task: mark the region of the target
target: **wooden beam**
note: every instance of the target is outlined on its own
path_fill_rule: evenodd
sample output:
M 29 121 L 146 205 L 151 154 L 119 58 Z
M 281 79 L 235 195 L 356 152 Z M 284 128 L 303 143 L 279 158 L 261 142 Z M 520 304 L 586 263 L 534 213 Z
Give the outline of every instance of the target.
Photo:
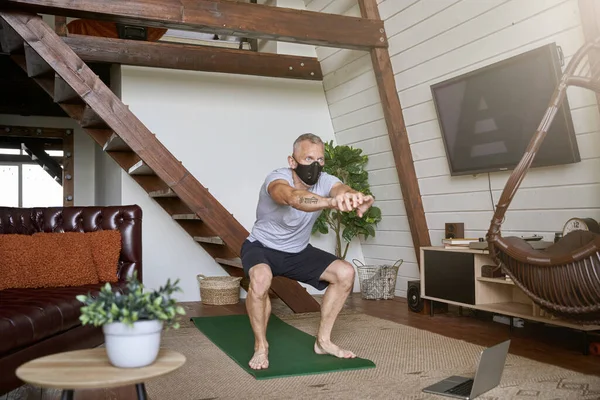
M 579 12 L 584 35 L 586 41 L 591 42 L 600 37 L 600 5 L 597 0 L 579 0 Z M 590 60 L 590 64 L 595 65 L 600 65 L 600 57 L 597 51 L 591 51 L 589 54 Z M 600 93 L 596 92 L 595 94 L 599 111 L 600 111 Z
M 2 148 L 21 149 L 21 144 L 25 139 L 31 142 L 37 143 L 43 146 L 47 150 L 62 150 L 62 146 L 63 140 L 56 138 L 50 138 L 28 137 L 6 136 L 0 132 L 0 147 Z
M 0 125 L 0 136 L 27 137 L 50 138 L 57 138 L 61 139 L 67 136 L 72 131 L 69 129 L 34 127 L 15 126 L 9 125 Z
M 421 196 L 402 110 L 396 87 L 393 70 L 388 50 L 380 48 L 370 50 L 373 66 L 392 150 L 403 197 L 418 264 L 420 260 L 420 247 L 431 245 L 430 237 Z M 374 20 L 380 20 L 377 0 L 358 0 L 362 16 Z
M 202 46 L 116 39 L 77 35 L 71 35 L 62 38 L 84 62 L 102 62 L 140 66 L 249 75 L 312 80 L 322 80 L 322 73 L 320 64 L 317 58 L 268 53 L 261 53 L 253 51 L 229 49 L 209 46 Z
M 130 0 L 126 1 L 70 0 L 4 0 L 4 4 L 35 12 L 79 18 L 93 19 L 155 27 L 210 32 L 219 34 L 323 46 L 363 50 L 368 50 L 374 47 L 384 48 L 388 45 L 382 21 L 286 8 L 224 0 Z

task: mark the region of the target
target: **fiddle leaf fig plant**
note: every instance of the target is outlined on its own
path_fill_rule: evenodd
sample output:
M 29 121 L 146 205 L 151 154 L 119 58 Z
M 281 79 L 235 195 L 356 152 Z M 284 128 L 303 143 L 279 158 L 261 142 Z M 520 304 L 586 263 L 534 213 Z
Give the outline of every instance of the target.
M 81 308 L 80 322 L 84 325 L 100 326 L 116 322 L 121 322 L 132 327 L 134 322 L 144 320 L 161 320 L 167 328 L 179 329 L 179 324 L 177 320 L 177 315 L 185 315 L 185 310 L 172 298 L 172 294 L 181 290 L 178 285 L 179 279 L 172 283 L 170 279 L 157 290 L 149 291 L 144 291 L 144 286 L 137 278 L 137 274 L 135 273 L 128 280 L 125 292 L 113 291 L 111 284 L 107 282 L 95 297 L 91 293 L 76 296 L 77 300 L 84 304 Z
M 373 205 L 362 217 L 358 217 L 356 211 L 344 212 L 329 209 L 323 210 L 313 226 L 312 233 L 328 234 L 330 228 L 335 232 L 336 242 L 335 256 L 345 259 L 351 241 L 360 234 L 366 239 L 371 236 L 375 236 L 375 227 L 381 220 L 381 210 Z M 365 170 L 365 166 L 368 161 L 368 156 L 362 154 L 362 150 L 345 145 L 336 146 L 331 141 L 325 144 L 325 162 L 324 171 L 339 178 L 345 184 L 355 190 L 367 195 L 372 195 L 368 179 L 368 171 Z

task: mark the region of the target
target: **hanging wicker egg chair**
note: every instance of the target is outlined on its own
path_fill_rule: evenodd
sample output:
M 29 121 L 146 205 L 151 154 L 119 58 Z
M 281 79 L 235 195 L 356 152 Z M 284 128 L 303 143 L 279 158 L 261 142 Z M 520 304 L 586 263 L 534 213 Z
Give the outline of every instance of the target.
M 566 94 L 568 86 L 577 86 L 600 93 L 600 39 L 583 45 L 572 58 L 552 96 L 549 106 L 537 130 L 531 140 L 520 162 L 509 177 L 498 203 L 487 234 L 487 238 L 491 257 L 524 293 L 542 309 L 553 315 L 573 322 L 585 324 L 600 324 L 600 235 L 587 231 L 575 231 L 566 235 L 557 242 L 544 250 L 536 250 L 523 239 L 515 237 L 501 237 L 501 226 L 508 208 L 533 161 Z

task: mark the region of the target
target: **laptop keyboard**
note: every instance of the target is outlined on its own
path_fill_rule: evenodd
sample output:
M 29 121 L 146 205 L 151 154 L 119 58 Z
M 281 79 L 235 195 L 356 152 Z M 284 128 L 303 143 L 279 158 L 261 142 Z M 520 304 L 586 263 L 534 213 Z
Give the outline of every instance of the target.
M 464 382 L 445 391 L 445 393 L 460 395 L 464 395 L 466 396 L 470 394 L 471 392 L 472 386 L 474 382 L 472 378 L 469 380 Z

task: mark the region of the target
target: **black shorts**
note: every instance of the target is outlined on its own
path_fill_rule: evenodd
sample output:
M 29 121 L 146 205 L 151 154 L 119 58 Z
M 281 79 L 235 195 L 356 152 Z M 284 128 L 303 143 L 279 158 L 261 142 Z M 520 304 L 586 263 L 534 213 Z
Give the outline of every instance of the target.
M 273 276 L 282 276 L 311 285 L 318 290 L 323 290 L 328 286 L 328 282 L 319 280 L 322 274 L 330 264 L 338 259 L 335 255 L 314 247 L 309 244 L 305 249 L 298 253 L 290 253 L 276 250 L 266 247 L 257 240 L 253 242 L 246 240 L 243 244 L 241 250 L 241 256 L 244 272 L 248 277 L 250 268 L 258 264 L 264 263 L 270 266 Z

